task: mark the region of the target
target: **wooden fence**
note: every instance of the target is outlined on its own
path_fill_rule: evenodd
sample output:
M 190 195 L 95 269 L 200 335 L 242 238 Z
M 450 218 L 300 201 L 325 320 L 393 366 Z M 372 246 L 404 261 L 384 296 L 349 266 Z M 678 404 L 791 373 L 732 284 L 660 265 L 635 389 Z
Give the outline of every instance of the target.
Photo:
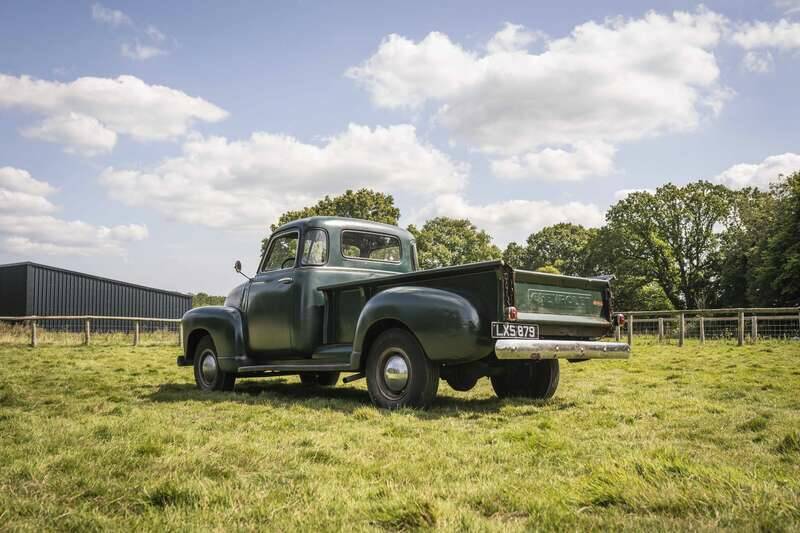
M 683 347 L 687 338 L 696 338 L 701 344 L 709 340 L 725 340 L 734 341 L 740 346 L 766 339 L 793 340 L 800 340 L 800 307 L 785 307 L 783 308 L 745 308 L 662 311 L 631 311 L 623 313 L 626 323 L 624 327 L 628 343 L 632 345 L 636 335 L 655 338 L 659 343 L 674 342 Z M 618 326 L 615 330 L 615 336 L 618 341 L 621 337 L 623 330 Z
M 178 345 L 182 345 L 183 333 L 183 327 L 180 319 L 136 317 L 94 316 L 90 315 L 84 316 L 34 316 L 12 317 L 0 317 L 0 322 L 14 322 L 27 324 L 30 334 L 30 344 L 33 348 L 39 345 L 39 324 L 50 321 L 73 321 L 82 324 L 83 345 L 91 345 L 92 333 L 92 321 L 125 321 L 133 324 L 133 345 L 138 346 L 141 341 L 141 324 L 177 324 Z

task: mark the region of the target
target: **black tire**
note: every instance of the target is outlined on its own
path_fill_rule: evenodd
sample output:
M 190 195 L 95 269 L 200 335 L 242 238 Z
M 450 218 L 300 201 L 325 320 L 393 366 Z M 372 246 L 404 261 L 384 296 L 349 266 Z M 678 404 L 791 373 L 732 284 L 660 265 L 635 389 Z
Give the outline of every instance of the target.
M 330 387 L 335 386 L 338 382 L 340 374 L 339 372 L 304 372 L 299 374 L 300 379 L 302 384 L 306 386 L 311 386 Z
M 558 360 L 544 360 L 540 361 L 507 363 L 505 370 L 499 375 L 491 376 L 492 387 L 499 398 L 515 397 L 522 397 L 536 399 L 549 399 L 554 395 L 559 383 L 560 369 Z
M 431 405 L 437 393 L 439 382 L 439 366 L 430 361 L 414 336 L 404 329 L 391 329 L 380 334 L 370 348 L 366 364 L 366 376 L 369 395 L 374 405 L 387 409 L 409 408 L 426 409 Z M 393 374 L 394 378 L 391 382 L 385 376 Z M 402 368 L 405 368 L 405 380 L 403 385 Z
M 198 388 L 203 391 L 230 391 L 234 388 L 236 376 L 233 373 L 225 372 L 219 367 L 216 348 L 210 336 L 204 336 L 198 343 L 194 355 L 194 370 L 195 380 Z M 206 366 L 204 370 L 204 363 Z

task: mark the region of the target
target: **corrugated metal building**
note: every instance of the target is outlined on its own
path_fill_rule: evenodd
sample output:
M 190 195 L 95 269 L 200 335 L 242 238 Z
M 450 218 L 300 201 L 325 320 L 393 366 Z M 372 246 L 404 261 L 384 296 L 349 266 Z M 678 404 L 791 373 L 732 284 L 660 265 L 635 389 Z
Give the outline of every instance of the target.
M 191 295 L 157 289 L 30 262 L 0 265 L 0 316 L 50 316 L 59 315 L 79 316 L 83 315 L 161 318 L 180 318 L 192 305 Z M 129 323 L 99 320 L 94 322 L 92 328 L 101 331 L 130 330 Z M 75 324 L 51 321 L 43 327 L 59 329 L 72 328 Z M 157 327 L 144 324 L 143 328 Z

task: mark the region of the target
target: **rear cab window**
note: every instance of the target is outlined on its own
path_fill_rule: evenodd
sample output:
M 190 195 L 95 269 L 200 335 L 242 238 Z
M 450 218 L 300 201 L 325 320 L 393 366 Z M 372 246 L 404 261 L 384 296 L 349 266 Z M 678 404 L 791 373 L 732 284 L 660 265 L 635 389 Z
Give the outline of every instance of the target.
M 318 266 L 326 264 L 328 259 L 328 236 L 327 232 L 321 229 L 312 229 L 305 232 L 302 259 L 302 264 L 308 266 Z
M 350 259 L 354 259 L 383 262 L 388 263 L 400 263 L 401 259 L 401 243 L 398 237 L 382 234 L 362 231 L 344 230 L 341 237 L 341 250 L 343 257 Z

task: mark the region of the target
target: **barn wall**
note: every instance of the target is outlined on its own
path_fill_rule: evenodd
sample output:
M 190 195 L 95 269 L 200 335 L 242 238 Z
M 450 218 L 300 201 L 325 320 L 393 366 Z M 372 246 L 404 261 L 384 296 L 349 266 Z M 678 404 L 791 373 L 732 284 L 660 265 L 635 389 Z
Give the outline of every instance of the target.
M 29 263 L 27 267 L 27 279 L 22 283 L 23 291 L 27 291 L 29 303 L 27 308 L 10 314 L 17 315 L 29 314 L 45 316 L 50 315 L 88 315 L 163 318 L 180 318 L 191 306 L 191 296 L 127 283 L 37 264 Z M 92 328 L 98 331 L 131 330 L 132 323 L 101 320 L 96 320 Z M 41 326 L 54 329 L 74 329 L 83 327 L 75 321 L 50 322 Z M 163 327 L 155 324 L 143 323 L 141 328 L 148 329 Z M 18 288 L 20 278 L 16 277 L 8 284 Z M 5 278 L 4 270 L 0 266 L 0 277 Z
M 12 264 L 14 265 L 0 266 L 0 316 L 21 316 L 26 314 L 26 286 L 27 264 Z

